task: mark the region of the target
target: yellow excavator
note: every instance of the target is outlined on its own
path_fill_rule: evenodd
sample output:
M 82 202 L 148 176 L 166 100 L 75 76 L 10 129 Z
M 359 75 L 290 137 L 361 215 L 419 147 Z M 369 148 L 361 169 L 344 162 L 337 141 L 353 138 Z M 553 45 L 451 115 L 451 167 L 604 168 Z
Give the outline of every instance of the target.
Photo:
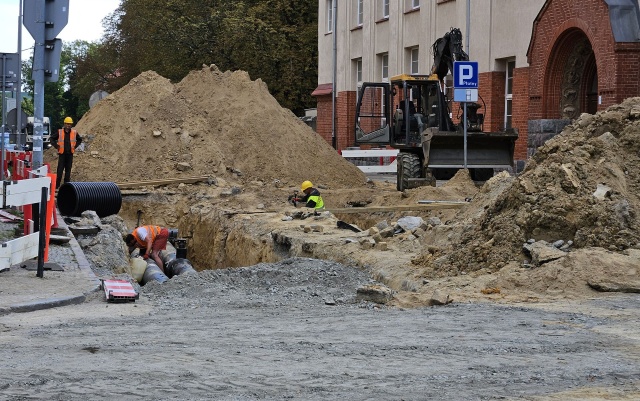
M 467 166 L 473 180 L 484 181 L 493 176 L 495 169 L 507 169 L 513 167 L 513 155 L 518 133 L 513 129 L 497 132 L 483 132 L 484 114 L 477 112 L 484 107 L 477 103 L 467 103 L 466 121 L 454 125 L 451 115 L 452 102 L 447 96 L 444 80 L 449 71 L 453 71 L 453 61 L 468 61 L 468 57 L 462 48 L 462 34 L 458 28 L 453 28 L 433 44 L 434 62 L 430 75 L 412 75 L 404 74 L 392 77 L 389 82 L 364 82 L 357 101 L 355 128 L 355 144 L 387 145 L 399 150 L 397 158 L 397 189 L 400 191 L 422 185 L 435 185 L 435 179 L 447 179 L 453 176 L 457 170 L 464 167 L 464 124 L 467 124 Z

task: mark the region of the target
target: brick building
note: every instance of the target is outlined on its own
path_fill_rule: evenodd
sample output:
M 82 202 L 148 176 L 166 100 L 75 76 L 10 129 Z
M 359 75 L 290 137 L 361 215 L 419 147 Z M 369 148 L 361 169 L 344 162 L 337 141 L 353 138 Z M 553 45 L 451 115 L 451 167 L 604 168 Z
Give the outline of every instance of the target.
M 357 91 L 362 82 L 383 82 L 398 74 L 429 74 L 433 61 L 431 45 L 453 27 L 461 28 L 464 39 L 464 47 L 473 61 L 478 61 L 480 70 L 479 93 L 486 105 L 484 131 L 497 131 L 510 127 L 517 128 L 520 135 L 516 145 L 515 157 L 518 171 L 537 147 L 582 113 L 594 113 L 629 97 L 640 95 L 640 0 L 393 0 L 319 0 L 319 55 L 318 88 L 312 93 L 317 99 L 317 132 L 338 149 L 353 146 Z M 335 139 L 332 120 L 334 75 L 336 90 Z M 467 33 L 467 13 L 470 17 Z M 334 31 L 334 13 L 337 18 Z

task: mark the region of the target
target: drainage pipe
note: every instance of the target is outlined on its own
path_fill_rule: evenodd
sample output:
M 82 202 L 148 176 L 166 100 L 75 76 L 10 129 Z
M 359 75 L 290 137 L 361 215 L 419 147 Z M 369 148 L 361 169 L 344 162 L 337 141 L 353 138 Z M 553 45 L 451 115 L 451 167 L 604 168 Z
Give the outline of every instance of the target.
M 83 211 L 92 210 L 100 217 L 105 217 L 119 213 L 122 203 L 122 196 L 119 188 L 114 182 L 69 182 L 64 184 L 58 189 L 57 201 L 57 205 L 62 215 L 80 217 Z
M 192 267 L 191 263 L 188 259 L 184 258 L 176 258 L 177 251 L 175 247 L 170 244 L 167 244 L 167 248 L 159 253 L 159 256 L 162 261 L 164 265 L 165 274 L 170 278 L 179 275 L 187 273 L 196 273 L 196 270 Z
M 147 261 L 147 267 L 143 275 L 142 279 L 140 283 L 143 286 L 152 281 L 155 281 L 159 283 L 163 283 L 169 280 L 169 277 L 163 273 L 159 266 L 150 258 Z

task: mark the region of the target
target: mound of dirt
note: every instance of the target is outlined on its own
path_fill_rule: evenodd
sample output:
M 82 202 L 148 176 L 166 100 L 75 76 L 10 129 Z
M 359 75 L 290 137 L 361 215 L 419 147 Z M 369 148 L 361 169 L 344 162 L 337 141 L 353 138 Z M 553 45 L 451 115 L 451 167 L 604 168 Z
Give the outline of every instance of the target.
M 523 247 L 524 242 L 543 241 L 551 243 L 562 240 L 566 243 L 572 242 L 572 250 L 596 247 L 619 253 L 628 249 L 640 247 L 640 219 L 638 212 L 640 205 L 640 98 L 632 98 L 595 115 L 583 115 L 560 134 L 541 147 L 528 163 L 524 172 L 516 178 L 498 176 L 489 181 L 476 197 L 480 200 L 484 194 L 501 187 L 501 192 L 476 215 L 460 215 L 474 220 L 473 229 L 468 229 L 449 247 L 433 257 L 424 259 L 436 276 L 445 276 L 475 271 L 486 268 L 494 272 L 512 261 L 522 265 L 524 258 Z
M 221 72 L 213 65 L 192 72 L 176 85 L 152 71 L 142 73 L 128 84 L 101 101 L 77 123 L 77 129 L 85 139 L 85 152 L 78 152 L 74 160 L 73 180 L 78 181 L 104 181 L 125 182 L 207 175 L 223 177 L 228 181 L 241 183 L 251 181 L 276 182 L 288 185 L 298 185 L 305 179 L 332 189 L 365 185 L 366 177 L 358 168 L 346 161 L 319 136 L 287 109 L 282 108 L 269 93 L 266 85 L 259 79 L 253 82 L 245 71 Z M 52 150 L 44 158 L 55 163 L 55 154 Z

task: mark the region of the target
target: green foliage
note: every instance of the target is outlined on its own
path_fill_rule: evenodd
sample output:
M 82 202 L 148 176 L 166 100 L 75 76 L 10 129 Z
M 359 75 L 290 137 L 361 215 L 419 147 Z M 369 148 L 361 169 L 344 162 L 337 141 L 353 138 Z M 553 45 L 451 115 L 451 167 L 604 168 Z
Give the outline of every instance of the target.
M 271 93 L 282 106 L 302 116 L 305 109 L 316 105 L 310 94 L 317 85 L 317 2 L 291 0 L 122 0 L 119 8 L 104 20 L 105 35 L 99 43 L 80 41 L 64 44 L 61 59 L 60 78 L 58 82 L 45 84 L 45 116 L 51 117 L 53 129 L 62 125 L 63 117 L 70 116 L 77 121 L 89 108 L 88 102 L 92 93 L 101 90 L 111 93 L 126 85 L 130 80 L 144 71 L 151 70 L 177 83 L 192 70 L 200 68 L 204 65 L 215 64 L 222 70 L 246 70 L 253 79 L 260 78 L 267 84 Z M 23 108 L 27 114 L 33 115 L 33 82 L 31 78 L 32 59 L 23 62 L 23 81 L 28 93 L 24 97 Z
M 70 75 L 71 92 L 79 99 L 84 98 L 92 85 L 94 90 L 100 89 L 111 92 L 123 86 L 131 79 L 145 71 L 152 70 L 174 82 L 182 79 L 188 72 L 204 65 L 215 64 L 222 70 L 246 70 L 253 80 L 259 78 L 267 83 L 270 91 L 283 107 L 289 108 L 301 116 L 304 108 L 313 107 L 315 101 L 310 95 L 317 84 L 317 2 L 290 0 L 252 0 L 238 1 L 216 0 L 122 0 L 120 7 L 105 22 L 106 34 L 102 42 L 89 47 L 85 53 L 75 55 L 76 76 Z

